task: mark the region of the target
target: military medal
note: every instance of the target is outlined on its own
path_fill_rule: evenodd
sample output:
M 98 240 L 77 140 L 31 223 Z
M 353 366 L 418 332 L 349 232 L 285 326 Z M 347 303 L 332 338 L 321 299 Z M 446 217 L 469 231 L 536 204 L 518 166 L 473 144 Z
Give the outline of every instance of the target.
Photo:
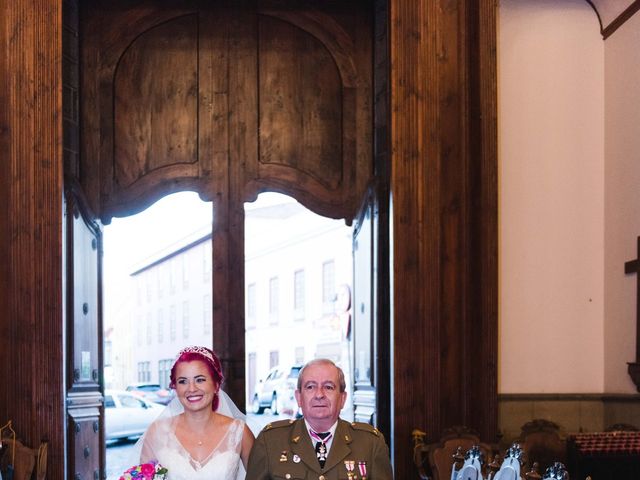
M 362 480 L 366 480 L 367 476 L 367 472 L 366 463 L 365 461 L 359 461 L 358 464 L 360 475 L 362 479 Z
M 348 478 L 349 480 L 353 480 L 355 476 L 353 472 L 355 467 L 355 462 L 352 460 L 345 460 L 344 463 L 345 467 L 347 471 Z
M 287 451 L 282 451 L 280 457 L 279 461 L 282 462 L 287 462 Z
M 320 467 L 324 468 L 327 457 L 328 452 L 326 443 L 329 442 L 333 434 L 330 432 L 317 433 L 312 430 L 309 430 L 310 437 L 316 441 L 315 447 L 316 455 L 318 459 Z
M 320 462 L 325 462 L 326 460 L 327 451 L 326 450 L 326 446 L 324 442 L 319 442 L 319 445 L 317 449 L 317 456 Z

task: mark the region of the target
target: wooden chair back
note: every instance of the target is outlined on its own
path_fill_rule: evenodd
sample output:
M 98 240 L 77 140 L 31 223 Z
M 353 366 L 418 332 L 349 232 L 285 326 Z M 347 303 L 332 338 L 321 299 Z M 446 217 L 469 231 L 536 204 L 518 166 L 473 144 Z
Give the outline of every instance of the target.
M 496 449 L 488 444 L 481 442 L 479 436 L 472 430 L 463 426 L 457 426 L 446 429 L 439 441 L 426 446 L 426 452 L 428 464 L 429 478 L 435 480 L 450 480 L 452 469 L 454 462 L 454 454 L 460 449 L 462 456 L 476 444 L 482 452 L 484 463 L 488 464 L 492 459 Z
M 525 469 L 528 470 L 537 462 L 539 466 L 538 471 L 544 473 L 548 467 L 552 465 L 556 462 L 560 462 L 566 465 L 567 457 L 567 453 L 566 440 L 562 434 L 560 426 L 554 422 L 544 419 L 535 419 L 521 426 L 521 432 L 518 441 L 524 451 Z

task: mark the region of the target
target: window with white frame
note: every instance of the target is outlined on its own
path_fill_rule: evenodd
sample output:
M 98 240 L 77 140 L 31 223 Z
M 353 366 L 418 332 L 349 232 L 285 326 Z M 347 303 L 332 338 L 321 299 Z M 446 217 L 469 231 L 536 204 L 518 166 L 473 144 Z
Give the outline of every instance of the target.
M 183 290 L 187 290 L 189 286 L 189 271 L 188 256 L 188 252 L 184 252 L 181 256 L 181 260 L 182 282 L 182 286 Z
M 158 343 L 163 343 L 164 339 L 164 321 L 162 308 L 158 310 L 157 323 L 157 333 Z
M 169 388 L 170 380 L 170 371 L 172 364 L 172 359 L 163 359 L 158 361 L 158 382 L 162 388 L 167 389 Z
M 151 345 L 152 343 L 152 316 L 150 312 L 147 313 L 146 330 L 146 335 L 147 345 Z
M 295 350 L 294 355 L 294 359 L 295 363 L 299 364 L 303 364 L 304 362 L 304 356 L 305 348 L 303 347 L 296 347 Z
M 333 311 L 333 305 L 336 298 L 335 273 L 335 265 L 334 260 L 323 262 L 322 269 L 322 297 L 323 309 L 324 313 Z
M 112 341 L 110 340 L 105 340 L 104 345 L 104 366 L 107 367 L 112 365 Z
M 270 324 L 278 324 L 279 306 L 279 281 L 278 277 L 272 277 L 269 281 L 269 320 Z
M 212 246 L 211 242 L 204 242 L 202 246 L 203 250 L 203 276 L 205 283 L 209 282 L 211 280 L 212 266 Z
M 137 305 L 140 306 L 142 305 L 142 299 L 143 293 L 142 295 L 143 287 L 143 280 L 140 276 L 136 276 L 135 285 L 136 283 L 136 293 Z
M 271 351 L 269 354 L 269 367 L 270 369 L 278 365 L 279 363 L 279 351 Z
M 190 330 L 190 315 L 189 304 L 188 300 L 183 302 L 182 329 L 183 339 L 188 339 Z
M 138 381 L 141 382 L 150 382 L 151 378 L 150 366 L 150 362 L 149 361 L 145 361 L 143 362 L 138 362 Z
M 152 279 L 150 273 L 148 271 L 144 274 L 145 278 L 146 296 L 147 302 L 151 302 L 152 298 L 152 287 L 151 282 L 152 284 Z
M 247 304 L 246 313 L 246 328 L 252 328 L 256 327 L 256 283 L 250 283 L 247 288 L 247 295 L 246 300 Z
M 164 270 L 163 265 L 159 265 L 157 268 L 157 294 L 158 298 L 162 298 L 164 294 L 164 280 L 165 282 Z
M 175 258 L 172 258 L 169 262 L 169 290 L 170 294 L 175 294 L 176 292 L 176 262 Z
M 143 320 L 142 315 L 138 315 L 137 317 L 136 328 L 136 334 L 137 346 L 141 346 L 143 342 Z
M 304 320 L 305 316 L 305 274 L 304 270 L 298 270 L 294 272 L 294 306 L 293 304 L 294 311 L 294 320 Z
M 175 340 L 177 335 L 176 330 L 177 332 L 177 327 L 176 322 L 177 324 L 176 313 L 176 309 L 175 305 L 171 305 L 170 308 L 169 314 L 170 336 L 170 340 L 173 341 Z
M 212 326 L 212 320 L 211 315 L 212 307 L 211 298 L 210 294 L 205 294 L 203 297 L 203 334 L 207 335 L 211 334 Z

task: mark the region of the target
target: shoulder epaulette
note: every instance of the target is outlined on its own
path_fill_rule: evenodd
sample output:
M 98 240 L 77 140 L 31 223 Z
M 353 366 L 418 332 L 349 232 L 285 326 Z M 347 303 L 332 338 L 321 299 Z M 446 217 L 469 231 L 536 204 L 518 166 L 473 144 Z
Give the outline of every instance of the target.
M 379 430 L 378 430 L 370 424 L 361 422 L 351 422 L 351 427 L 356 430 L 366 431 L 373 434 L 377 436 L 381 435 L 380 434 Z
M 281 421 L 272 422 L 266 425 L 263 429 L 263 431 L 265 431 L 270 430 L 275 428 L 279 428 L 291 425 L 295 420 L 279 420 Z

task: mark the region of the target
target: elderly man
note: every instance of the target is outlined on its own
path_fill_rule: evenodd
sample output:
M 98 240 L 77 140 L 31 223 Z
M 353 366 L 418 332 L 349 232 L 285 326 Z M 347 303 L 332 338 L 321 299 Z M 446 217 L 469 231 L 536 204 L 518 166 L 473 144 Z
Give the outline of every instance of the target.
M 288 479 L 316 479 L 321 480 L 348 479 L 385 480 L 393 478 L 388 449 L 381 433 L 368 424 L 354 422 L 350 423 L 338 418 L 347 396 L 344 375 L 341 369 L 328 359 L 315 359 L 306 364 L 300 372 L 295 396 L 303 414 L 303 419 L 278 421 L 266 426 L 256 439 L 249 459 L 246 480 Z

